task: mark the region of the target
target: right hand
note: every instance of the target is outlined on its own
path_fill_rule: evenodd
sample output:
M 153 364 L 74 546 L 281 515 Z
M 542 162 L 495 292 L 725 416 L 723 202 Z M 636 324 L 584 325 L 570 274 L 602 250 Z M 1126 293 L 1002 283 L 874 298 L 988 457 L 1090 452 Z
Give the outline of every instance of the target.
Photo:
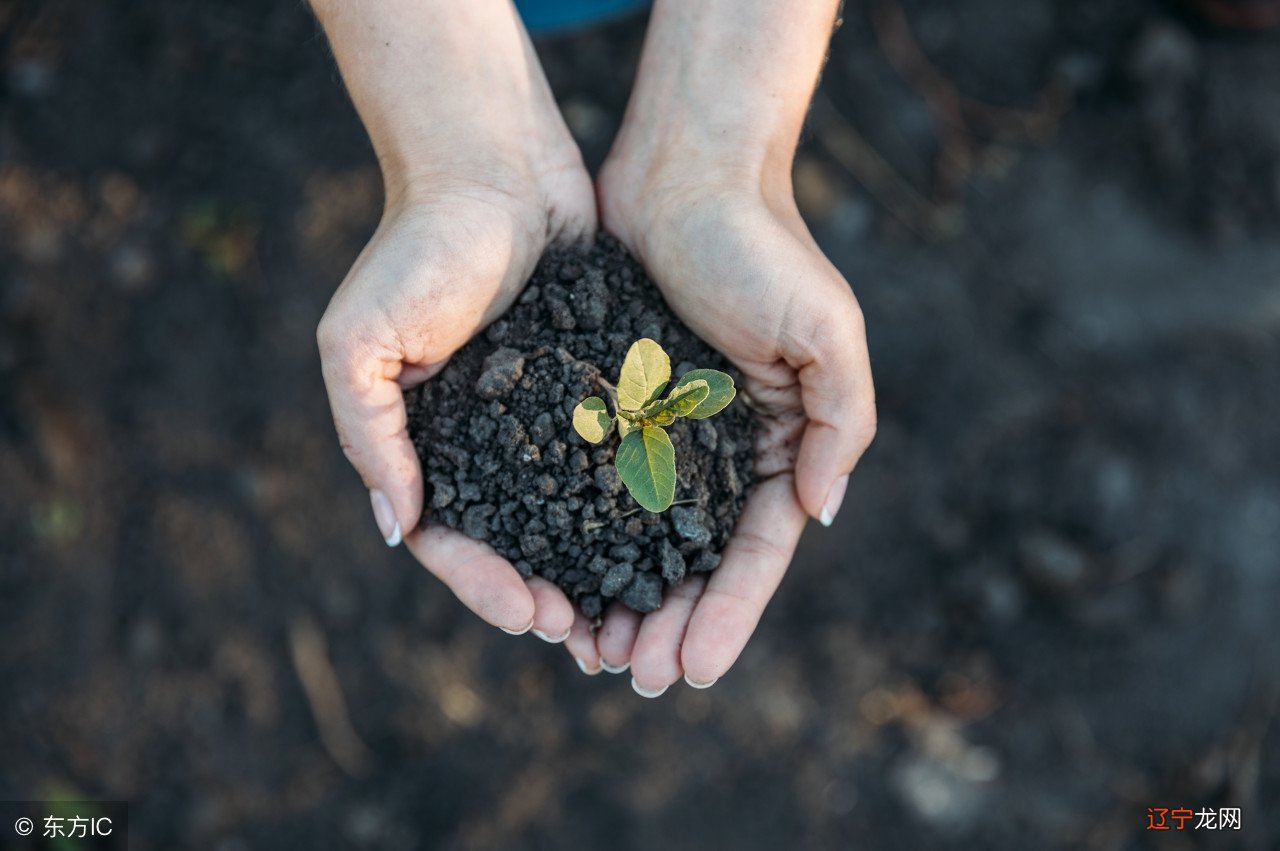
M 564 640 L 575 618 L 572 606 L 560 590 L 542 578 L 522 580 L 514 568 L 487 545 L 440 526 L 418 529 L 424 502 L 423 472 L 408 433 L 403 391 L 434 376 L 453 353 L 511 305 L 549 244 L 554 240 L 591 239 L 597 223 L 592 183 L 566 130 L 560 156 L 548 166 L 525 162 L 513 169 L 508 163 L 453 172 L 447 183 L 389 190 L 387 207 L 379 227 L 332 298 L 317 330 L 323 373 L 341 446 L 368 488 L 380 534 L 392 547 L 403 539 L 416 558 L 482 619 L 515 634 L 532 628 L 547 640 Z M 486 175 L 482 180 L 461 178 L 467 172 Z

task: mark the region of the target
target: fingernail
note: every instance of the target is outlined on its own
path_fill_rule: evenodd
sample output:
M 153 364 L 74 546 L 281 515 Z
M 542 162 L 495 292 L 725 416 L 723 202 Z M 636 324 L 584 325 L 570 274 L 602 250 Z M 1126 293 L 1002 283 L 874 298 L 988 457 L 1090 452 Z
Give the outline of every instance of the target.
M 556 644 L 564 642 L 568 637 L 571 630 L 566 630 L 562 635 L 553 637 L 548 634 L 536 629 L 532 629 L 533 634 L 542 640 L 549 643 Z
M 517 636 L 522 635 L 530 631 L 534 621 L 531 619 L 528 625 L 521 629 L 517 630 L 513 630 L 503 627 L 498 627 L 504 632 L 508 634 Z
M 668 685 L 656 690 L 648 690 L 639 685 L 633 676 L 631 683 L 634 691 L 641 696 L 647 698 L 651 699 L 659 697 L 667 691 Z
M 714 678 L 708 682 L 702 683 L 695 681 L 686 674 L 684 676 L 685 683 L 694 689 L 707 689 L 714 685 L 718 680 L 718 678 Z
M 371 502 L 375 520 L 387 546 L 392 547 L 398 546 L 401 542 L 402 538 L 401 526 L 395 515 L 394 509 L 389 499 L 382 491 L 374 489 L 370 491 Z
M 620 674 L 625 672 L 629 669 L 630 665 L 629 661 L 619 666 L 614 666 L 610 664 L 602 658 L 601 661 L 601 666 L 603 670 L 611 674 Z
M 588 667 L 586 663 L 581 658 L 574 657 L 575 661 L 582 673 L 591 676 L 598 675 L 602 670 L 601 666 L 598 666 L 593 669 Z
M 820 521 L 825 527 L 830 527 L 841 506 L 847 487 L 849 476 L 845 475 L 838 479 L 832 486 L 821 512 Z

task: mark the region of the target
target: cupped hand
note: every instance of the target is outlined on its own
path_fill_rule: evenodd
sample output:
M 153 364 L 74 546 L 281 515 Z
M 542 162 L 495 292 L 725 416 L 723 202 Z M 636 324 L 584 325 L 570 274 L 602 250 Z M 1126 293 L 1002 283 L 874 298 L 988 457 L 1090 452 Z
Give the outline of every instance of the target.
M 549 640 L 563 640 L 573 620 L 573 609 L 564 594 L 544 579 L 522 580 L 512 566 L 488 546 L 440 526 L 418 529 L 424 497 L 421 467 L 408 433 L 403 390 L 436 375 L 450 356 L 512 303 L 547 246 L 554 240 L 590 239 L 596 226 L 595 201 L 591 182 L 574 147 L 551 165 L 494 166 L 474 169 L 482 177 L 466 178 L 456 169 L 448 181 L 390 191 L 384 218 L 331 301 L 317 331 L 323 371 L 341 446 L 368 488 L 377 525 L 388 546 L 404 541 L 417 559 L 448 586 L 460 600 L 484 620 L 513 634 L 532 629 Z
M 725 673 L 737 659 L 787 569 L 807 515 L 829 525 L 841 505 L 849 474 L 875 434 L 874 394 L 861 311 L 846 281 L 817 247 L 792 203 L 789 182 L 775 193 L 762 192 L 759 182 L 704 177 L 636 177 L 623 165 L 609 163 L 600 180 L 602 223 L 638 256 L 674 311 L 701 337 L 725 355 L 742 374 L 742 389 L 760 418 L 755 457 L 757 481 L 716 570 L 706 579 L 694 577 L 668 592 L 662 608 L 643 617 L 614 603 L 593 641 L 580 617 L 565 647 L 587 667 L 617 671 L 630 665 L 636 691 L 654 697 L 682 676 L 693 686 L 706 687 Z

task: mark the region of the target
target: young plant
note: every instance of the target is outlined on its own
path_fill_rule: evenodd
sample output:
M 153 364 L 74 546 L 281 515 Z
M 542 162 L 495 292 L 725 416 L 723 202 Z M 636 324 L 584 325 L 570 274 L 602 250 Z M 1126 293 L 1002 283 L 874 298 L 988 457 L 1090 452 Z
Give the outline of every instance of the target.
M 671 505 L 675 493 L 676 469 L 674 448 L 664 428 L 680 417 L 695 419 L 707 418 L 723 410 L 735 396 L 736 391 L 731 376 L 713 369 L 694 369 L 685 374 L 663 398 L 671 376 L 670 359 L 659 344 L 652 339 L 644 338 L 632 344 L 624 360 L 616 387 L 609 387 L 615 403 L 615 415 L 610 417 L 604 400 L 594 395 L 578 404 L 573 413 L 573 425 L 578 434 L 590 443 L 597 444 L 606 439 L 612 422 L 616 421 L 621 440 L 615 455 L 615 466 L 625 486 L 638 503 L 649 512 L 661 512 Z

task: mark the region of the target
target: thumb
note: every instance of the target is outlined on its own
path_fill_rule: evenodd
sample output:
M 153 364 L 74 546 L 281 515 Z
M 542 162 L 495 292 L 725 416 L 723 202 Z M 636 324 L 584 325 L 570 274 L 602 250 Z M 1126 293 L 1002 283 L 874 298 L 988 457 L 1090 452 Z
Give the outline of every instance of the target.
M 407 415 L 400 383 L 403 354 L 392 344 L 381 342 L 368 332 L 335 316 L 331 311 L 322 319 L 317 334 L 324 379 L 341 447 L 370 492 L 371 504 L 378 529 L 388 546 L 397 546 L 405 535 L 416 527 L 423 509 L 423 484 L 420 464 L 407 430 Z M 386 336 L 394 341 L 394 333 Z
M 810 317 L 813 328 L 808 334 L 795 335 L 806 341 L 805 350 L 796 360 L 803 408 L 808 422 L 801 441 L 795 469 L 795 487 L 801 504 L 807 513 L 829 527 L 840 507 L 850 471 L 874 438 L 876 427 L 874 391 L 861 309 L 846 288 L 844 297 L 817 305 Z

